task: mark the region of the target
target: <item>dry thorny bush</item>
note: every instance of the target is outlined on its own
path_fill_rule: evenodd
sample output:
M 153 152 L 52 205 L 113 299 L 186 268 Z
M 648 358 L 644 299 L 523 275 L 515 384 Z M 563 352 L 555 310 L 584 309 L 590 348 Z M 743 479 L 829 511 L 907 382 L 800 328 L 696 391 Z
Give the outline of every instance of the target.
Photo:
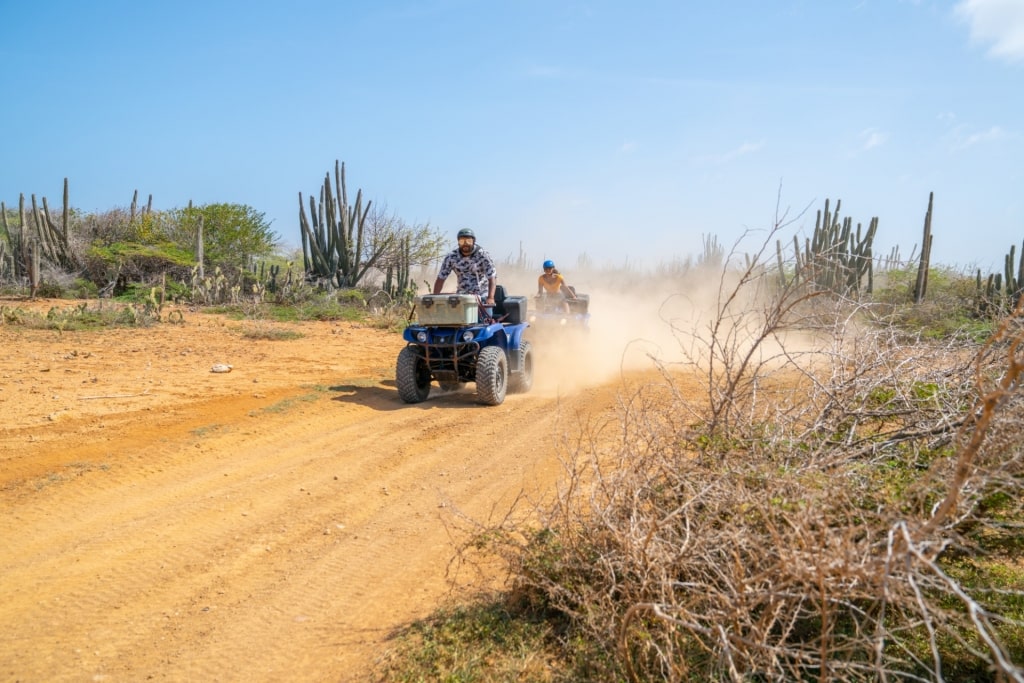
M 907 342 L 871 316 L 870 307 L 816 295 L 796 285 L 778 292 L 755 262 L 732 283 L 723 278 L 711 318 L 687 328 L 668 318 L 684 352 L 682 364 L 660 363 L 661 380 L 623 392 L 620 433 L 612 449 L 584 429 L 564 441 L 566 476 L 556 497 L 486 529 L 492 548 L 508 561 L 514 592 L 562 617 L 575 640 L 612 653 L 605 674 L 636 680 L 964 680 L 1024 680 L 1024 590 L 1019 540 L 1024 472 L 1024 401 L 1020 391 L 1024 313 L 1019 307 L 983 348 Z M 998 566 L 1015 568 L 1007 585 L 997 585 Z

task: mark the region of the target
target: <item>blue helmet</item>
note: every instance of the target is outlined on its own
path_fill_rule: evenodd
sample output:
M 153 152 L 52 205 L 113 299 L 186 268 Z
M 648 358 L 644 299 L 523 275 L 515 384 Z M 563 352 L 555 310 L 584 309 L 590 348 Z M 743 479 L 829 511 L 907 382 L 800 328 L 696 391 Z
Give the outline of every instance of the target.
M 555 266 L 554 262 L 551 260 L 545 260 L 543 264 L 543 268 L 545 269 L 552 268 L 552 270 Z

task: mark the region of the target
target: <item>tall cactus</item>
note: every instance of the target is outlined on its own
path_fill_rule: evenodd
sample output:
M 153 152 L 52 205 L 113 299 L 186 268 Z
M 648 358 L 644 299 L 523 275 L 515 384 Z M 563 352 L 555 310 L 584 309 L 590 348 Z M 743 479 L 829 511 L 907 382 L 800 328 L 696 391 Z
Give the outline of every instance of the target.
M 42 281 L 41 274 L 41 263 L 39 242 L 31 240 L 28 246 L 27 273 L 30 287 L 30 297 L 34 299 L 36 296 Z
M 1017 281 L 1014 269 L 1014 262 L 1016 245 L 1011 245 L 1009 253 L 1004 256 L 1004 276 L 1006 284 L 1006 290 L 1008 295 L 1012 295 L 1012 293 L 1016 288 Z
M 873 255 L 872 246 L 878 225 L 878 217 L 873 217 L 870 222 L 865 237 L 861 238 L 861 225 L 857 225 L 856 241 L 851 240 L 849 244 L 850 252 L 849 268 L 847 286 L 854 291 L 859 291 L 862 279 L 866 276 L 867 280 L 865 292 L 870 295 L 873 291 Z
M 204 217 L 201 213 L 198 218 L 197 227 L 195 247 L 195 256 L 198 267 L 198 274 L 201 279 L 205 278 L 205 269 L 204 262 L 205 256 Z M 191 210 L 191 200 L 189 207 Z
M 919 304 L 923 301 L 927 290 L 928 271 L 930 267 L 930 256 L 932 244 L 932 234 L 931 229 L 934 192 L 930 192 L 928 206 L 925 217 L 924 224 L 920 258 L 917 277 L 913 293 L 914 303 Z
M 18 251 L 22 263 L 21 274 L 28 277 L 31 257 L 30 251 L 31 237 L 28 231 L 28 227 L 24 193 L 19 195 L 19 206 L 18 210 L 19 218 L 19 228 Z
M 1022 245 L 1021 257 L 1018 265 L 1015 271 L 1014 267 L 1015 257 L 1015 245 L 1011 245 L 1010 252 L 1004 257 L 1004 272 L 1006 287 L 1006 294 L 1008 310 L 1013 310 L 1024 292 L 1024 245 Z
M 777 264 L 780 288 L 785 288 L 787 285 L 786 273 L 785 272 L 783 255 L 781 243 L 781 240 L 777 240 L 776 246 Z
M 0 239 L 0 281 L 4 281 L 13 276 L 13 255 L 8 252 L 8 246 L 6 241 Z
M 20 250 L 20 233 L 16 233 L 12 230 L 8 220 L 8 210 L 4 202 L 0 201 L 0 227 L 2 227 L 4 240 L 0 240 L 0 257 L 4 270 L 4 274 L 14 277 L 20 277 L 22 273 L 22 264 L 18 257 Z
M 976 270 L 976 289 L 973 310 L 975 316 L 982 317 L 986 316 L 991 305 L 994 286 L 994 279 L 991 273 L 988 275 L 986 283 L 983 288 L 981 268 Z

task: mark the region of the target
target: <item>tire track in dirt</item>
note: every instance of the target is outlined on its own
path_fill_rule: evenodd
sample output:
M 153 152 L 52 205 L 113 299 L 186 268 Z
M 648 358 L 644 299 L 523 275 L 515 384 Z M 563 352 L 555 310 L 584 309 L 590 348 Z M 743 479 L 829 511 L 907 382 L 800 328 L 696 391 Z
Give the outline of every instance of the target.
M 430 611 L 446 590 L 445 569 L 453 551 L 445 523 L 461 512 L 478 519 L 505 508 L 522 489 L 546 491 L 559 473 L 554 444 L 558 421 L 574 411 L 600 412 L 612 405 L 611 389 L 591 389 L 573 397 L 513 396 L 496 409 L 474 405 L 472 393 L 437 396 L 418 406 L 402 406 L 382 375 L 367 383 L 365 374 L 314 394 L 299 385 L 258 400 L 249 395 L 211 400 L 167 415 L 150 428 L 126 415 L 123 430 L 96 445 L 77 445 L 57 461 L 49 450 L 43 465 L 7 454 L 1 498 L 9 512 L 0 523 L 0 622 L 15 625 L 0 635 L 0 672 L 18 680 L 79 680 L 87 677 L 226 680 L 362 680 L 359 672 L 378 654 L 391 628 Z M 43 473 L 61 463 L 79 467 L 51 482 Z

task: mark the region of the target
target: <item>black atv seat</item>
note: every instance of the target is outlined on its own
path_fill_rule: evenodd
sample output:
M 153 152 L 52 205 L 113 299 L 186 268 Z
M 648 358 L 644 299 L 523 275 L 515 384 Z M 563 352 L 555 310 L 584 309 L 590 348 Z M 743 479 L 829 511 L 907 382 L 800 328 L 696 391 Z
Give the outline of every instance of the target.
M 500 320 L 507 315 L 504 307 L 504 303 L 506 298 L 506 293 L 504 287 L 501 285 L 496 285 L 494 298 L 493 317 Z

